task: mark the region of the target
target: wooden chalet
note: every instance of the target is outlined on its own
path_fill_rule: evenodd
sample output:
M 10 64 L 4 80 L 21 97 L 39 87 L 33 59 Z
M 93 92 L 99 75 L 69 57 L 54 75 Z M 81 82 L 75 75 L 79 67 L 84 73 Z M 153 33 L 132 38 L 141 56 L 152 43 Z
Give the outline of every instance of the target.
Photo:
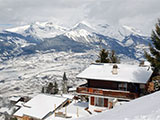
M 77 78 L 83 79 L 87 79 L 87 83 L 78 87 L 76 91 L 78 95 L 83 96 L 89 96 L 89 104 L 92 106 L 105 107 L 112 108 L 114 103 L 114 101 L 128 101 L 136 98 L 145 94 L 147 89 L 147 84 L 152 74 L 152 71 L 150 66 L 146 65 L 140 65 L 142 66 L 136 65 L 116 64 L 105 64 L 99 63 L 101 64 L 92 64 L 86 69 L 79 74 L 78 73 Z

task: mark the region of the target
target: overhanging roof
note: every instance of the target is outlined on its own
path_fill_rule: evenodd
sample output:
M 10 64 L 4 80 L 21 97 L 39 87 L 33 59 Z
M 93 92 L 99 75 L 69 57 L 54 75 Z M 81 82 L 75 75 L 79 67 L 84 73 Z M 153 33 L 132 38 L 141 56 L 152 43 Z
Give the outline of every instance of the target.
M 118 67 L 117 72 L 118 70 L 118 74 L 112 74 L 113 66 L 114 64 L 110 64 L 105 63 L 107 64 L 92 64 L 87 68 L 79 74 L 78 73 L 77 78 L 87 79 L 98 80 L 112 81 L 121 82 L 138 83 L 147 83 L 153 72 L 150 66 L 140 67 L 139 66 L 139 65 L 120 64 L 117 64 Z
M 36 96 L 32 99 L 23 105 L 25 106 L 21 108 L 13 115 L 21 117 L 24 115 L 30 116 L 38 119 L 41 119 L 50 112 L 54 110 L 55 108 L 55 104 L 56 106 L 57 107 L 67 100 L 67 98 L 58 96 L 50 95 L 42 94 L 40 94 Z

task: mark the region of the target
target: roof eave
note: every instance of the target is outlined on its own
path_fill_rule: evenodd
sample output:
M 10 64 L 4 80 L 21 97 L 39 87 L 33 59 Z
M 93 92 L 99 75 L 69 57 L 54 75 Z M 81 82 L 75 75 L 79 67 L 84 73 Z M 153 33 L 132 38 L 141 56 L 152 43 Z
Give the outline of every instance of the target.
M 80 79 L 84 79 L 88 80 L 86 79 L 98 80 L 107 81 L 116 82 L 120 82 L 133 83 L 143 84 L 147 84 L 149 80 L 148 80 L 145 82 L 136 82 L 124 81 L 119 81 L 113 80 L 103 79 L 99 78 L 101 79 L 93 78 L 81 77 L 75 77 Z

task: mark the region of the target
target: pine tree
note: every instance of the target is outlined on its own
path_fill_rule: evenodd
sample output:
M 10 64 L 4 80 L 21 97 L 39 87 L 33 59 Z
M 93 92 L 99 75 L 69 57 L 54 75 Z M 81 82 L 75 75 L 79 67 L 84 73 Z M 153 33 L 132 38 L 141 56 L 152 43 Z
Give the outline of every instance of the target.
M 11 118 L 9 119 L 11 120 L 19 120 L 15 117 Z
M 66 76 L 66 73 L 64 71 L 62 84 L 62 89 L 63 93 L 67 94 L 66 93 L 68 92 L 67 81 L 68 80 Z
M 54 94 L 57 94 L 58 92 L 59 91 L 57 82 L 55 80 L 54 87 Z
M 160 76 L 154 76 L 152 79 L 152 80 L 154 83 L 154 89 L 155 91 L 160 90 Z
M 41 93 L 45 93 L 45 89 L 46 88 L 42 87 Z
M 114 50 L 112 50 L 110 56 L 110 62 L 113 63 L 119 63 L 120 61 L 118 57 L 116 55 Z
M 155 30 L 156 31 L 152 30 L 151 38 L 153 45 L 150 44 L 149 46 L 150 52 L 152 54 L 150 54 L 146 52 L 145 51 L 145 56 L 148 61 L 150 62 L 152 67 L 153 67 L 153 72 L 154 70 L 153 76 L 160 75 L 160 19 L 158 19 L 158 24 L 157 22 L 155 26 Z
M 67 81 L 68 80 L 66 76 L 66 73 L 64 71 L 63 77 L 63 81 Z
M 54 86 L 53 87 L 53 83 L 50 82 L 48 85 L 46 92 L 47 93 L 52 93 L 52 90 Z
M 104 49 L 102 49 L 99 54 L 98 58 L 100 59 L 96 60 L 96 62 L 101 63 L 109 63 L 110 61 L 108 57 L 109 56 L 109 52 Z
M 102 49 L 99 54 L 98 58 L 99 59 L 95 61 L 101 63 L 119 63 L 120 61 L 118 57 L 117 57 L 115 52 L 113 49 L 111 52 L 107 51 L 104 49 Z

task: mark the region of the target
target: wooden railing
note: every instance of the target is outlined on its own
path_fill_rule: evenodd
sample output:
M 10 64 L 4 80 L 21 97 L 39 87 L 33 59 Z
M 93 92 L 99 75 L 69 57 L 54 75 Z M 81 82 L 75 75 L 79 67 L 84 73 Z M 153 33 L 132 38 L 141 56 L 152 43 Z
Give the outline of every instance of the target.
M 128 91 L 124 91 L 112 90 L 103 89 L 93 88 L 82 87 L 78 87 L 76 91 L 78 93 L 84 94 L 95 95 L 104 96 L 108 97 L 112 97 L 126 99 L 134 99 L 138 97 L 139 96 L 135 93 L 132 93 Z

